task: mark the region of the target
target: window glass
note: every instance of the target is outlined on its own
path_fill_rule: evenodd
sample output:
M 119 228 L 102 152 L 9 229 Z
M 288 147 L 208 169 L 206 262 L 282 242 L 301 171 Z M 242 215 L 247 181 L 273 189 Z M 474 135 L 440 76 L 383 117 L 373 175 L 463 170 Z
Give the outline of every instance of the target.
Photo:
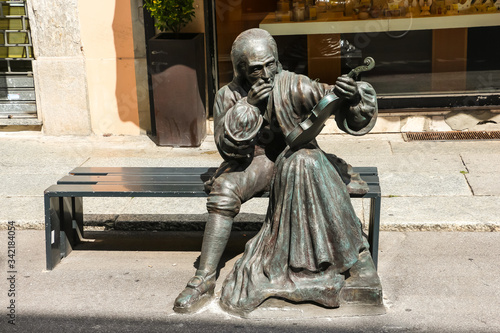
M 374 70 L 362 74 L 362 78 L 372 84 L 380 97 L 456 95 L 476 93 L 494 94 L 500 91 L 500 9 L 490 0 L 471 5 L 471 0 L 462 4 L 457 0 L 405 0 L 401 1 L 373 0 L 304 1 L 234 0 L 216 0 L 216 9 L 219 76 L 219 86 L 226 84 L 232 79 L 232 68 L 229 54 L 232 43 L 237 35 L 246 29 L 259 27 L 268 30 L 275 38 L 278 44 L 280 61 L 285 69 L 317 78 L 326 83 L 334 83 L 337 76 L 348 73 L 351 69 L 363 63 L 363 59 L 369 56 L 375 58 L 376 64 Z

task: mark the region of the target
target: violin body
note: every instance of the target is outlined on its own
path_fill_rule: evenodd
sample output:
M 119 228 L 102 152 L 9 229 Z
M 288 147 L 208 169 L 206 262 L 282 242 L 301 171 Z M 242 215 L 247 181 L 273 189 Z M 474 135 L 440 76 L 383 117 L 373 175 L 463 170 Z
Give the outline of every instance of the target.
M 310 142 L 319 134 L 324 127 L 326 121 L 335 111 L 339 109 L 339 105 L 342 101 L 334 94 L 328 94 L 322 98 L 314 108 L 308 118 L 303 121 L 286 137 L 286 141 L 292 150 L 294 150 Z
M 286 142 L 293 151 L 308 143 L 314 139 L 321 131 L 323 129 L 328 118 L 339 110 L 343 100 L 334 94 L 328 94 L 321 99 L 316 105 L 309 116 L 290 132 L 286 138 Z M 368 57 L 364 61 L 364 65 L 359 66 L 352 70 L 346 75 L 352 78 L 362 72 L 371 70 L 375 65 L 374 58 Z

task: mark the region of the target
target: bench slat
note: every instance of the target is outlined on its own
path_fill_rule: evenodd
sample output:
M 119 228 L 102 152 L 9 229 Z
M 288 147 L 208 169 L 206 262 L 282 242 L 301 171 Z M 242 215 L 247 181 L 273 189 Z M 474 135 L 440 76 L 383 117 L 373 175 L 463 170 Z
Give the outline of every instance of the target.
M 212 175 L 218 169 L 215 167 L 198 167 L 194 168 L 184 167 L 78 167 L 69 172 L 71 175 L 102 175 L 117 174 L 140 175 L 196 175 L 205 174 Z M 376 167 L 353 167 L 354 172 L 360 173 L 362 175 L 377 175 L 378 173 Z
M 164 185 L 152 185 L 130 184 L 125 185 L 121 184 L 113 185 L 72 184 L 62 184 L 60 185 L 53 185 L 45 190 L 45 195 L 57 197 L 145 197 L 204 197 L 208 195 L 204 192 L 203 184 Z
M 154 184 L 158 185 L 191 184 L 202 184 L 210 178 L 210 176 L 190 175 L 131 175 L 125 174 L 121 175 L 115 174 L 109 174 L 105 176 L 101 175 L 70 175 L 62 178 L 56 183 L 60 184 L 98 184 L 102 185 L 109 184 L 143 184 L 147 185 Z M 379 184 L 378 176 L 370 175 L 362 175 L 362 179 L 369 184 Z
M 204 197 L 208 195 L 205 192 L 202 184 L 172 184 L 168 185 L 144 184 L 108 184 L 104 185 L 84 184 L 61 184 L 51 186 L 45 190 L 45 195 L 52 197 L 142 197 Z M 370 190 L 367 194 L 358 196 L 356 195 L 350 195 L 354 197 L 370 198 L 381 194 L 379 185 L 369 185 Z M 266 193 L 261 196 L 269 196 Z

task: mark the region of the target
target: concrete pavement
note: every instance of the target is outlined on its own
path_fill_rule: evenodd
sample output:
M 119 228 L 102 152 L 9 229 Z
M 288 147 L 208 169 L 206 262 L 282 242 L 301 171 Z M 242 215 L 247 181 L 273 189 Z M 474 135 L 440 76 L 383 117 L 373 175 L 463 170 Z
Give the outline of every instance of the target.
M 187 221 L 202 222 L 205 218 L 205 199 L 147 199 L 143 198 L 87 199 L 84 206 L 88 230 L 108 230 L 104 232 L 88 231 L 87 237 L 96 239 L 94 243 L 83 244 L 80 251 L 75 251 L 51 272 L 44 272 L 43 191 L 76 166 L 217 166 L 221 161 L 211 136 L 198 148 L 179 148 L 157 147 L 148 137 L 49 137 L 34 133 L 0 133 L 0 175 L 3 181 L 0 190 L 0 228 L 1 260 L 0 308 L 4 308 L 0 321 L 0 332 L 9 332 L 14 327 L 7 324 L 8 289 L 7 268 L 8 221 L 16 221 L 17 327 L 18 332 L 88 332 L 166 332 L 258 331 L 425 332 L 500 332 L 500 321 L 497 314 L 500 309 L 500 233 L 483 231 L 500 231 L 500 172 L 500 141 L 452 142 L 404 142 L 400 134 L 370 134 L 360 138 L 342 135 L 321 135 L 318 140 L 324 150 L 338 155 L 354 166 L 378 166 L 383 196 L 379 266 L 387 314 L 374 317 L 350 317 L 298 320 L 281 315 L 279 320 L 243 320 L 225 315 L 215 306 L 196 316 L 181 316 L 171 313 L 173 301 L 193 272 L 201 240 L 201 232 L 117 232 L 112 229 L 134 229 L 134 219 L 156 221 L 162 219 L 179 224 Z M 252 232 L 236 232 L 220 277 L 230 269 Z M 243 206 L 241 219 L 249 220 L 266 211 L 266 199 L 254 199 Z M 358 214 L 366 224 L 369 202 L 358 199 L 353 201 Z M 160 222 L 152 228 L 166 229 Z

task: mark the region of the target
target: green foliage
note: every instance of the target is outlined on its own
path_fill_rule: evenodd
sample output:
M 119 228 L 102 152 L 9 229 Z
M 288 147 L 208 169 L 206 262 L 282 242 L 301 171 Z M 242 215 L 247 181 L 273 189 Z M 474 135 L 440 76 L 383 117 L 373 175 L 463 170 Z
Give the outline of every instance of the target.
M 181 29 L 191 21 L 195 15 L 194 4 L 194 0 L 144 0 L 144 6 L 150 13 L 152 17 L 156 19 L 155 26 L 161 31 L 171 31 L 175 33 L 179 33 Z

